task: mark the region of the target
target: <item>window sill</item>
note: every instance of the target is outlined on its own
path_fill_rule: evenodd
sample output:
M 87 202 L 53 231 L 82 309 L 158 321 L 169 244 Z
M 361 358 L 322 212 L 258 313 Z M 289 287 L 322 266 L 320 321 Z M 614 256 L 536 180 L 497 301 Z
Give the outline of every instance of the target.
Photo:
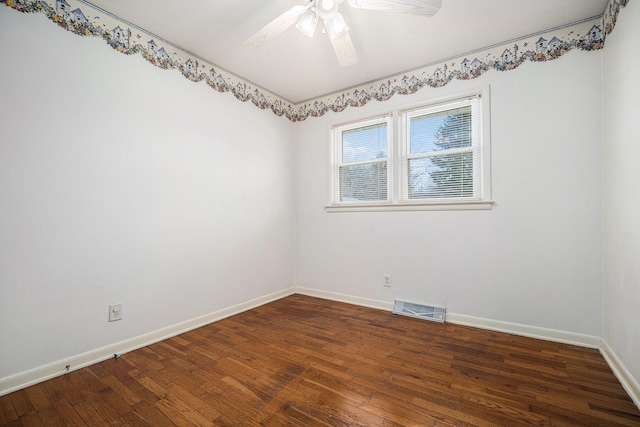
M 353 212 L 376 212 L 409 211 L 446 211 L 469 210 L 490 210 L 495 203 L 492 201 L 457 201 L 455 202 L 441 202 L 419 203 L 375 204 L 344 204 L 328 205 L 324 207 L 327 213 Z

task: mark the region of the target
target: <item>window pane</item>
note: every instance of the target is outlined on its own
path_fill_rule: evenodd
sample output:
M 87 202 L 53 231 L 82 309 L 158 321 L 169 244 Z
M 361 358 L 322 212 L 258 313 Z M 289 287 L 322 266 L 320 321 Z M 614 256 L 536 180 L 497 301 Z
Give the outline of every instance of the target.
M 473 174 L 473 153 L 467 152 L 454 154 L 437 156 L 408 160 L 409 182 L 408 195 L 409 199 L 474 197 Z
M 471 108 L 468 106 L 437 113 L 412 118 L 410 126 L 410 154 L 415 154 L 446 150 L 446 149 L 468 147 L 472 145 L 471 130 L 472 132 L 471 117 Z
M 380 158 L 386 158 L 388 154 L 387 139 L 387 126 L 385 123 L 365 127 L 342 132 L 342 163 L 365 161 Z
M 347 166 L 342 166 L 339 171 L 340 177 L 340 202 L 356 201 L 387 200 L 387 162 L 376 162 L 371 163 Z

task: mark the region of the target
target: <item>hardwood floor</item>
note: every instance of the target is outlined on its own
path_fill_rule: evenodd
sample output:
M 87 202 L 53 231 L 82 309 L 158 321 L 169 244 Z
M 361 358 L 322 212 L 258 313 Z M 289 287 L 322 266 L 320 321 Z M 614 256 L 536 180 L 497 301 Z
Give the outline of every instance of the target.
M 295 295 L 127 354 L 0 397 L 0 424 L 10 426 L 70 425 L 90 426 L 115 425 L 183 426 L 204 425 L 245 426 L 494 426 L 640 426 L 640 414 L 597 350 L 583 348 L 449 324 L 440 324 L 399 316 L 388 312 Z

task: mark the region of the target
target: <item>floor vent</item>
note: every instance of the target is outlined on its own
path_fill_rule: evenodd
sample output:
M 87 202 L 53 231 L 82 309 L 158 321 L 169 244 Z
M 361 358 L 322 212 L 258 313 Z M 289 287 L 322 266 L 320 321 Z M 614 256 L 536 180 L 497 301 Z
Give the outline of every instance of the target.
M 413 303 L 397 300 L 396 299 L 392 313 L 429 320 L 441 323 L 445 323 L 445 307 L 430 306 Z

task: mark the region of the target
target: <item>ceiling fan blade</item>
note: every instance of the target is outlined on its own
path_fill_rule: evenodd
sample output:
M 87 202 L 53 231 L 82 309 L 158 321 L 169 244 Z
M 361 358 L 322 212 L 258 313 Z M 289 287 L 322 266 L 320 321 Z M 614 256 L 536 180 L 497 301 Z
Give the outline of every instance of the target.
M 311 2 L 308 6 L 296 5 L 292 7 L 277 17 L 244 41 L 242 45 L 254 48 L 258 47 L 267 41 L 277 36 L 297 22 L 311 6 Z
M 353 7 L 373 10 L 378 11 L 400 12 L 427 16 L 432 16 L 436 14 L 441 7 L 442 0 L 348 0 L 349 4 Z
M 337 37 L 330 40 L 338 60 L 340 67 L 346 67 L 355 64 L 358 60 L 356 52 L 348 31 Z

